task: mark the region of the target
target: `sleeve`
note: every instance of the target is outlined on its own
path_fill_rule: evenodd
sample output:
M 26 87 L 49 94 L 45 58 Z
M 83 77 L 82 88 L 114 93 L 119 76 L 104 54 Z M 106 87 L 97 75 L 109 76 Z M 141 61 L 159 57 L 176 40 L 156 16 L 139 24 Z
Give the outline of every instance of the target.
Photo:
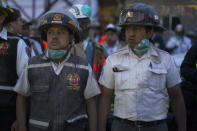
M 99 90 L 98 84 L 95 78 L 94 74 L 90 65 L 88 65 L 88 69 L 89 73 L 86 86 L 84 93 L 85 100 L 86 99 L 88 99 L 97 95 L 101 93 L 100 88 Z
M 174 59 L 170 56 L 169 57 L 168 63 L 167 76 L 166 80 L 167 82 L 167 88 L 170 88 L 176 85 L 177 84 L 181 83 L 180 73 L 179 72 L 177 67 L 176 67 Z
M 181 76 L 185 78 L 188 81 L 196 85 L 197 85 L 197 45 L 193 45 L 187 53 L 182 63 L 181 68 Z
M 20 94 L 25 96 L 29 96 L 30 94 L 30 88 L 28 80 L 28 73 L 27 68 L 26 66 L 19 78 L 15 86 L 14 91 Z
M 166 46 L 167 49 L 170 49 L 175 47 L 176 43 L 175 39 L 173 38 L 175 37 L 173 37 L 168 40 L 170 41 L 167 41 Z
M 113 72 L 112 62 L 110 62 L 110 57 L 108 57 L 105 64 L 104 63 L 103 69 L 101 73 L 100 80 L 99 78 L 99 83 L 105 87 L 110 89 L 114 89 L 115 85 L 114 84 L 115 82 Z
M 17 49 L 17 61 L 16 66 L 17 74 L 19 77 L 22 72 L 24 68 L 27 64 L 30 57 L 31 50 L 30 49 L 22 39 L 21 38 L 18 42 Z

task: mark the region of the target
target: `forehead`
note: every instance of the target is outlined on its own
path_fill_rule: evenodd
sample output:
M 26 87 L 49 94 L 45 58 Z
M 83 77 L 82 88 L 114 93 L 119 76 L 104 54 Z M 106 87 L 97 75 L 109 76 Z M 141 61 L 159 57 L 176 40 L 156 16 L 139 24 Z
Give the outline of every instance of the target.
M 50 25 L 52 26 L 48 27 L 48 32 L 49 30 L 52 31 L 57 31 L 55 30 L 60 31 L 67 31 L 69 30 L 65 27 L 61 25 Z
M 133 30 L 142 31 L 146 29 L 146 27 L 144 26 L 131 25 L 127 27 L 126 26 L 126 30 Z

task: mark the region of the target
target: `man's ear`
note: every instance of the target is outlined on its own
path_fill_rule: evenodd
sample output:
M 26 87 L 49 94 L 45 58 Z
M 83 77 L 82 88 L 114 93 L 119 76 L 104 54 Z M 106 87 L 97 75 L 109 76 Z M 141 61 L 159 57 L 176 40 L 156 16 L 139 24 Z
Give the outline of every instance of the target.
M 151 38 L 154 32 L 154 29 L 152 27 L 151 29 L 148 33 L 148 38 Z
M 12 23 L 8 23 L 6 26 L 6 28 L 8 31 L 13 33 L 14 30 L 13 25 Z

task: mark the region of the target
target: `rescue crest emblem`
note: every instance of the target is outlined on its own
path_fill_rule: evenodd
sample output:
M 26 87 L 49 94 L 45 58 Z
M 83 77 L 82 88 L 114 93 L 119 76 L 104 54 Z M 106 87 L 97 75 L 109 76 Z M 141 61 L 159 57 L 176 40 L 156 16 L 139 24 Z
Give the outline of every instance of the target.
M 5 55 L 9 54 L 8 53 L 7 51 L 9 47 L 9 44 L 6 42 L 2 42 L 4 43 L 0 43 L 0 54 Z
M 69 81 L 69 86 L 66 87 L 70 90 L 79 90 L 80 88 L 79 84 L 80 78 L 78 74 L 74 73 L 73 74 L 69 74 L 67 77 L 68 83 Z

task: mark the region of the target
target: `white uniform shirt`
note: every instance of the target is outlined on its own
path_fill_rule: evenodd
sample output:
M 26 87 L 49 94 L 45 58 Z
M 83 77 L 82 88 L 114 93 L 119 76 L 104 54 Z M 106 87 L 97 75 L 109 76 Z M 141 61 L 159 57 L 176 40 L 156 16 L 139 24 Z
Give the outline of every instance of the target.
M 108 45 L 106 41 L 103 45 L 103 46 L 105 49 L 108 55 L 108 56 L 112 54 L 112 53 L 117 51 L 118 49 L 119 41 L 117 40 L 115 44 L 113 44 L 115 45 L 111 47 L 109 46 Z
M 165 119 L 167 116 L 166 109 L 166 105 L 168 102 L 168 96 L 166 88 L 170 88 L 181 82 L 181 80 L 173 59 L 168 53 L 158 49 L 151 47 L 147 53 L 140 58 L 136 56 L 128 46 L 127 46 L 117 51 L 119 52 L 114 53 L 108 57 L 104 66 L 103 71 L 99 80 L 99 83 L 105 87 L 110 89 L 114 89 L 115 94 L 114 107 L 114 115 L 120 118 L 135 121 L 137 120 L 142 121 L 151 121 Z
M 174 36 L 170 38 L 170 40 L 166 43 L 166 47 L 167 49 L 171 48 L 175 48 L 173 47 L 178 46 L 178 48 L 174 49 L 171 54 L 186 53 L 191 47 L 192 46 L 191 41 L 188 37 L 184 36 L 182 40 L 181 38 L 180 40 L 175 37 L 177 36 Z
M 90 65 L 86 66 L 81 66 L 79 65 L 80 68 L 83 68 L 88 69 L 89 73 L 89 74 L 85 90 L 84 91 L 84 95 L 85 99 L 88 99 L 97 95 L 101 93 L 96 80 L 92 71 L 92 69 Z M 30 88 L 28 80 L 28 73 L 27 69 L 31 67 L 29 67 L 27 66 L 24 70 L 16 85 L 14 90 L 18 93 L 24 95 L 24 96 L 28 96 L 31 95 Z M 68 63 L 67 60 L 69 59 L 70 55 L 70 53 L 65 60 L 61 63 L 59 65 L 52 62 L 47 65 L 48 66 L 52 66 L 53 69 L 57 76 L 58 75 L 61 73 L 61 72 L 64 66 L 75 66 L 71 63 Z M 46 51 L 45 58 L 48 56 Z M 46 66 L 46 65 L 47 64 L 43 65 Z
M 26 44 L 23 40 L 18 37 L 15 38 L 19 39 L 18 44 L 16 42 L 17 46 L 17 56 L 16 65 L 17 75 L 20 76 L 20 75 L 22 72 L 22 71 L 27 63 L 29 59 L 28 52 L 28 48 Z M 4 27 L 0 33 L 0 37 L 3 39 L 7 40 L 7 31 Z

